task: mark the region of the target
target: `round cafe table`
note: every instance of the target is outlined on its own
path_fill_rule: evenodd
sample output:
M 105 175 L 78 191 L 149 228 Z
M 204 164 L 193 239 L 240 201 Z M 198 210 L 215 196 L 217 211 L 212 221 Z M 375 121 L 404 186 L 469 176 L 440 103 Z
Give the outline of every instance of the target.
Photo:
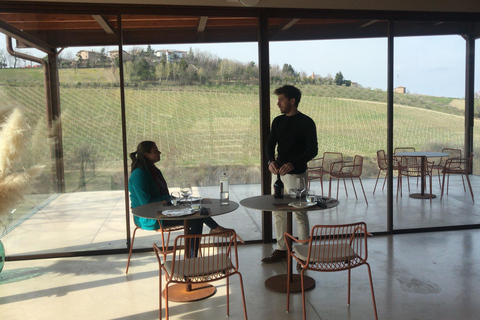
M 264 195 L 247 198 L 240 201 L 241 205 L 247 208 L 265 211 L 282 211 L 287 213 L 287 233 L 292 234 L 292 224 L 293 226 L 292 215 L 292 211 L 304 211 L 308 212 L 325 210 L 335 207 L 339 205 L 339 201 L 331 198 L 325 203 L 327 207 L 323 208 L 316 206 L 317 205 L 304 208 L 294 208 L 288 204 L 294 202 L 299 202 L 299 198 L 293 198 L 287 195 L 283 198 L 278 199 L 271 195 Z M 301 282 L 301 276 L 298 274 L 293 274 L 293 263 L 291 263 L 287 274 L 283 274 L 270 277 L 265 282 L 266 287 L 274 291 L 286 293 L 287 289 L 288 274 L 290 274 L 290 292 L 294 293 L 302 291 Z M 304 283 L 305 291 L 312 289 L 315 285 L 315 280 L 308 276 L 304 275 Z M 300 199 L 305 203 L 305 198 Z M 291 241 L 287 244 L 291 247 Z
M 144 218 L 163 220 L 184 220 L 184 234 L 188 236 L 190 227 L 190 220 L 195 219 L 199 219 L 207 217 L 212 217 L 224 214 L 234 211 L 239 207 L 239 204 L 233 201 L 229 201 L 229 205 L 221 206 L 219 199 L 204 198 L 202 201 L 202 207 L 207 209 L 209 213 L 209 216 L 201 215 L 199 211 L 191 215 L 176 217 L 170 217 L 162 214 L 162 211 L 177 208 L 173 206 L 165 201 L 161 202 L 154 202 L 134 208 L 132 211 L 133 215 Z M 215 294 L 216 290 L 213 285 L 204 283 L 202 284 L 175 284 L 169 287 L 169 292 L 168 296 L 170 301 L 181 302 L 186 302 L 195 301 L 207 298 Z
M 425 193 L 426 186 L 425 179 L 425 172 L 427 169 L 427 158 L 433 158 L 449 156 L 449 153 L 441 152 L 417 151 L 412 152 L 402 152 L 395 154 L 395 156 L 418 157 L 422 157 L 421 166 L 421 193 L 411 193 L 408 197 L 419 199 L 430 199 L 430 195 Z M 432 194 L 432 199 L 437 197 L 433 194 Z

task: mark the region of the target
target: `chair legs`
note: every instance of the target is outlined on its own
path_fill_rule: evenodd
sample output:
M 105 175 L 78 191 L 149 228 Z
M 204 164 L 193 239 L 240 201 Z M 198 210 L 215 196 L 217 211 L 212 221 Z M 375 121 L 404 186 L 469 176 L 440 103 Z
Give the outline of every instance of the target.
M 137 229 L 140 229 L 137 227 L 135 227 L 132 237 L 132 241 L 130 247 L 128 259 L 126 269 L 126 274 L 128 274 L 129 266 L 132 253 L 133 247 L 134 242 Z
M 374 293 L 373 280 L 371 272 L 371 268 L 369 264 L 365 263 L 368 272 L 371 292 L 372 299 L 375 319 L 378 320 L 378 316 L 377 311 L 375 295 Z M 306 313 L 305 290 L 304 285 L 304 276 L 305 268 L 300 273 L 301 277 L 302 299 L 303 320 L 307 320 Z M 287 278 L 287 306 L 286 311 L 289 312 L 290 292 L 290 272 Z M 348 305 L 350 305 L 351 281 L 351 269 L 348 269 Z M 292 260 L 289 258 L 288 262 L 289 268 Z
M 375 185 L 373 192 L 374 195 L 375 193 L 376 188 L 378 181 L 379 177 L 382 171 L 382 169 L 380 169 L 377 175 L 377 177 Z M 384 180 L 382 188 L 382 192 L 383 191 L 385 186 L 386 180 L 388 173 L 387 171 L 384 178 Z
M 347 186 L 346 188 L 345 178 L 342 178 L 338 177 L 337 180 L 337 194 L 336 196 L 338 200 L 339 193 L 339 189 L 340 179 L 344 180 L 343 181 L 346 195 L 348 198 Z M 366 203 L 367 207 L 368 205 L 368 200 L 367 202 L 366 194 L 364 190 L 363 184 L 360 177 L 358 177 Z M 352 184 L 355 196 L 358 201 L 358 195 L 357 197 L 356 189 L 354 184 L 353 177 L 350 177 L 351 179 Z M 329 185 L 329 198 L 331 195 L 331 180 L 330 178 Z
M 441 187 L 441 195 L 440 200 L 444 199 L 443 198 L 444 191 L 445 187 L 445 177 L 447 174 L 447 183 L 446 181 L 447 187 L 447 194 L 448 196 L 449 177 L 451 175 L 444 173 Z M 474 202 L 474 196 L 470 180 L 467 174 L 466 173 L 465 177 L 467 181 L 472 199 L 472 202 Z M 466 191 L 465 183 L 464 181 L 463 174 L 461 174 L 461 175 L 465 193 Z

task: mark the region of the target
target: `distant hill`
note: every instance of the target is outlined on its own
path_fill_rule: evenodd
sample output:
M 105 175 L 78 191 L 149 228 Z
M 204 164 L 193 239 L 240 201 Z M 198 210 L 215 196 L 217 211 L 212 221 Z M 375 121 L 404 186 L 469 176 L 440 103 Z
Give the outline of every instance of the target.
M 258 85 L 244 85 L 177 86 L 154 83 L 130 84 L 125 90 L 127 126 L 127 150 L 133 152 L 137 143 L 145 139 L 157 141 L 163 153 L 160 165 L 173 185 L 188 176 L 197 185 L 216 185 L 218 175 L 228 168 L 233 183 L 258 183 L 260 178 L 259 109 Z M 101 190 L 107 184 L 121 185 L 123 159 L 121 135 L 120 90 L 111 69 L 60 69 L 63 144 L 68 191 L 80 187 L 78 169 L 87 170 L 88 190 Z M 300 110 L 316 121 L 320 155 L 326 151 L 342 152 L 348 158 L 358 154 L 365 156 L 364 177 L 375 177 L 378 170 L 375 158 L 377 149 L 386 149 L 386 130 L 387 122 L 386 91 L 331 85 L 298 85 L 303 93 Z M 463 148 L 463 112 L 457 99 L 405 94 L 395 94 L 395 146 L 413 146 L 420 150 L 440 150 L 444 147 Z M 45 142 L 45 103 L 42 70 L 22 69 L 0 69 L 0 101 L 25 108 L 35 135 L 31 152 L 25 161 L 49 162 L 49 151 Z M 275 95 L 271 96 L 271 117 L 278 115 Z M 102 183 L 98 180 L 103 174 Z

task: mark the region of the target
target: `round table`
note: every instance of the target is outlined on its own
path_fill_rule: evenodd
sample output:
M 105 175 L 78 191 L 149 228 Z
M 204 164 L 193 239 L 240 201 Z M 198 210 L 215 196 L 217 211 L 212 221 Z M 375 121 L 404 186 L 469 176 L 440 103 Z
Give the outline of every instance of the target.
M 417 151 L 410 152 L 402 152 L 395 154 L 395 156 L 418 157 L 422 157 L 421 168 L 421 193 L 412 193 L 409 195 L 411 198 L 422 199 L 430 199 L 430 195 L 425 194 L 425 175 L 424 173 L 427 167 L 427 158 L 432 158 L 449 156 L 449 153 L 441 152 Z M 432 194 L 432 199 L 436 197 L 436 195 Z
M 231 200 L 227 206 L 220 205 L 220 199 L 203 198 L 201 206 L 209 211 L 209 216 L 201 215 L 199 211 L 191 215 L 176 217 L 163 216 L 162 211 L 176 208 L 166 201 L 149 203 L 132 209 L 132 213 L 136 216 L 144 218 L 163 220 L 184 220 L 184 234 L 188 236 L 190 225 L 189 220 L 216 216 L 231 212 L 239 208 L 239 204 Z M 216 290 L 213 285 L 202 283 L 204 284 L 175 284 L 169 287 L 169 300 L 177 302 L 186 302 L 195 301 L 207 298 L 215 294 Z
M 335 199 L 330 198 L 329 202 L 325 203 L 327 207 L 323 208 L 316 206 L 312 206 L 304 208 L 295 208 L 287 204 L 293 202 L 299 202 L 299 199 L 293 198 L 287 195 L 283 198 L 276 198 L 272 195 L 264 195 L 247 198 L 240 201 L 241 205 L 248 208 L 265 211 L 282 211 L 287 213 L 287 233 L 292 234 L 292 224 L 293 226 L 292 215 L 292 211 L 304 211 L 308 212 L 329 209 L 339 205 L 339 201 Z M 293 274 L 293 263 L 290 263 L 290 267 L 287 274 L 283 274 L 270 277 L 265 282 L 266 287 L 277 292 L 287 292 L 287 288 L 288 274 L 290 274 L 290 292 L 302 292 L 301 281 L 301 276 L 298 274 Z M 305 291 L 314 288 L 315 284 L 315 280 L 308 276 L 304 275 L 304 283 Z M 300 199 L 305 203 L 305 198 Z M 291 241 L 287 244 L 291 247 Z

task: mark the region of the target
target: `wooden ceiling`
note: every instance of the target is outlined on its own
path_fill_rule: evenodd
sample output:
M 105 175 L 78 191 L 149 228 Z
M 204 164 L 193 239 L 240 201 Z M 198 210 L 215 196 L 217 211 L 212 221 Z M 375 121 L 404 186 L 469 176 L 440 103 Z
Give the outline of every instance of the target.
M 363 11 L 263 8 L 241 8 L 174 6 L 76 4 L 68 3 L 29 3 L 2 1 L 0 5 L 0 32 L 17 39 L 27 46 L 34 47 L 48 53 L 63 47 L 77 47 L 118 45 L 121 27 L 124 45 L 231 42 L 254 42 L 258 40 L 259 21 L 260 17 L 268 17 L 268 38 L 273 41 L 386 37 L 388 34 L 388 21 L 394 21 L 395 36 L 443 35 L 448 34 L 468 35 L 478 38 L 480 34 L 480 13 L 458 13 Z

